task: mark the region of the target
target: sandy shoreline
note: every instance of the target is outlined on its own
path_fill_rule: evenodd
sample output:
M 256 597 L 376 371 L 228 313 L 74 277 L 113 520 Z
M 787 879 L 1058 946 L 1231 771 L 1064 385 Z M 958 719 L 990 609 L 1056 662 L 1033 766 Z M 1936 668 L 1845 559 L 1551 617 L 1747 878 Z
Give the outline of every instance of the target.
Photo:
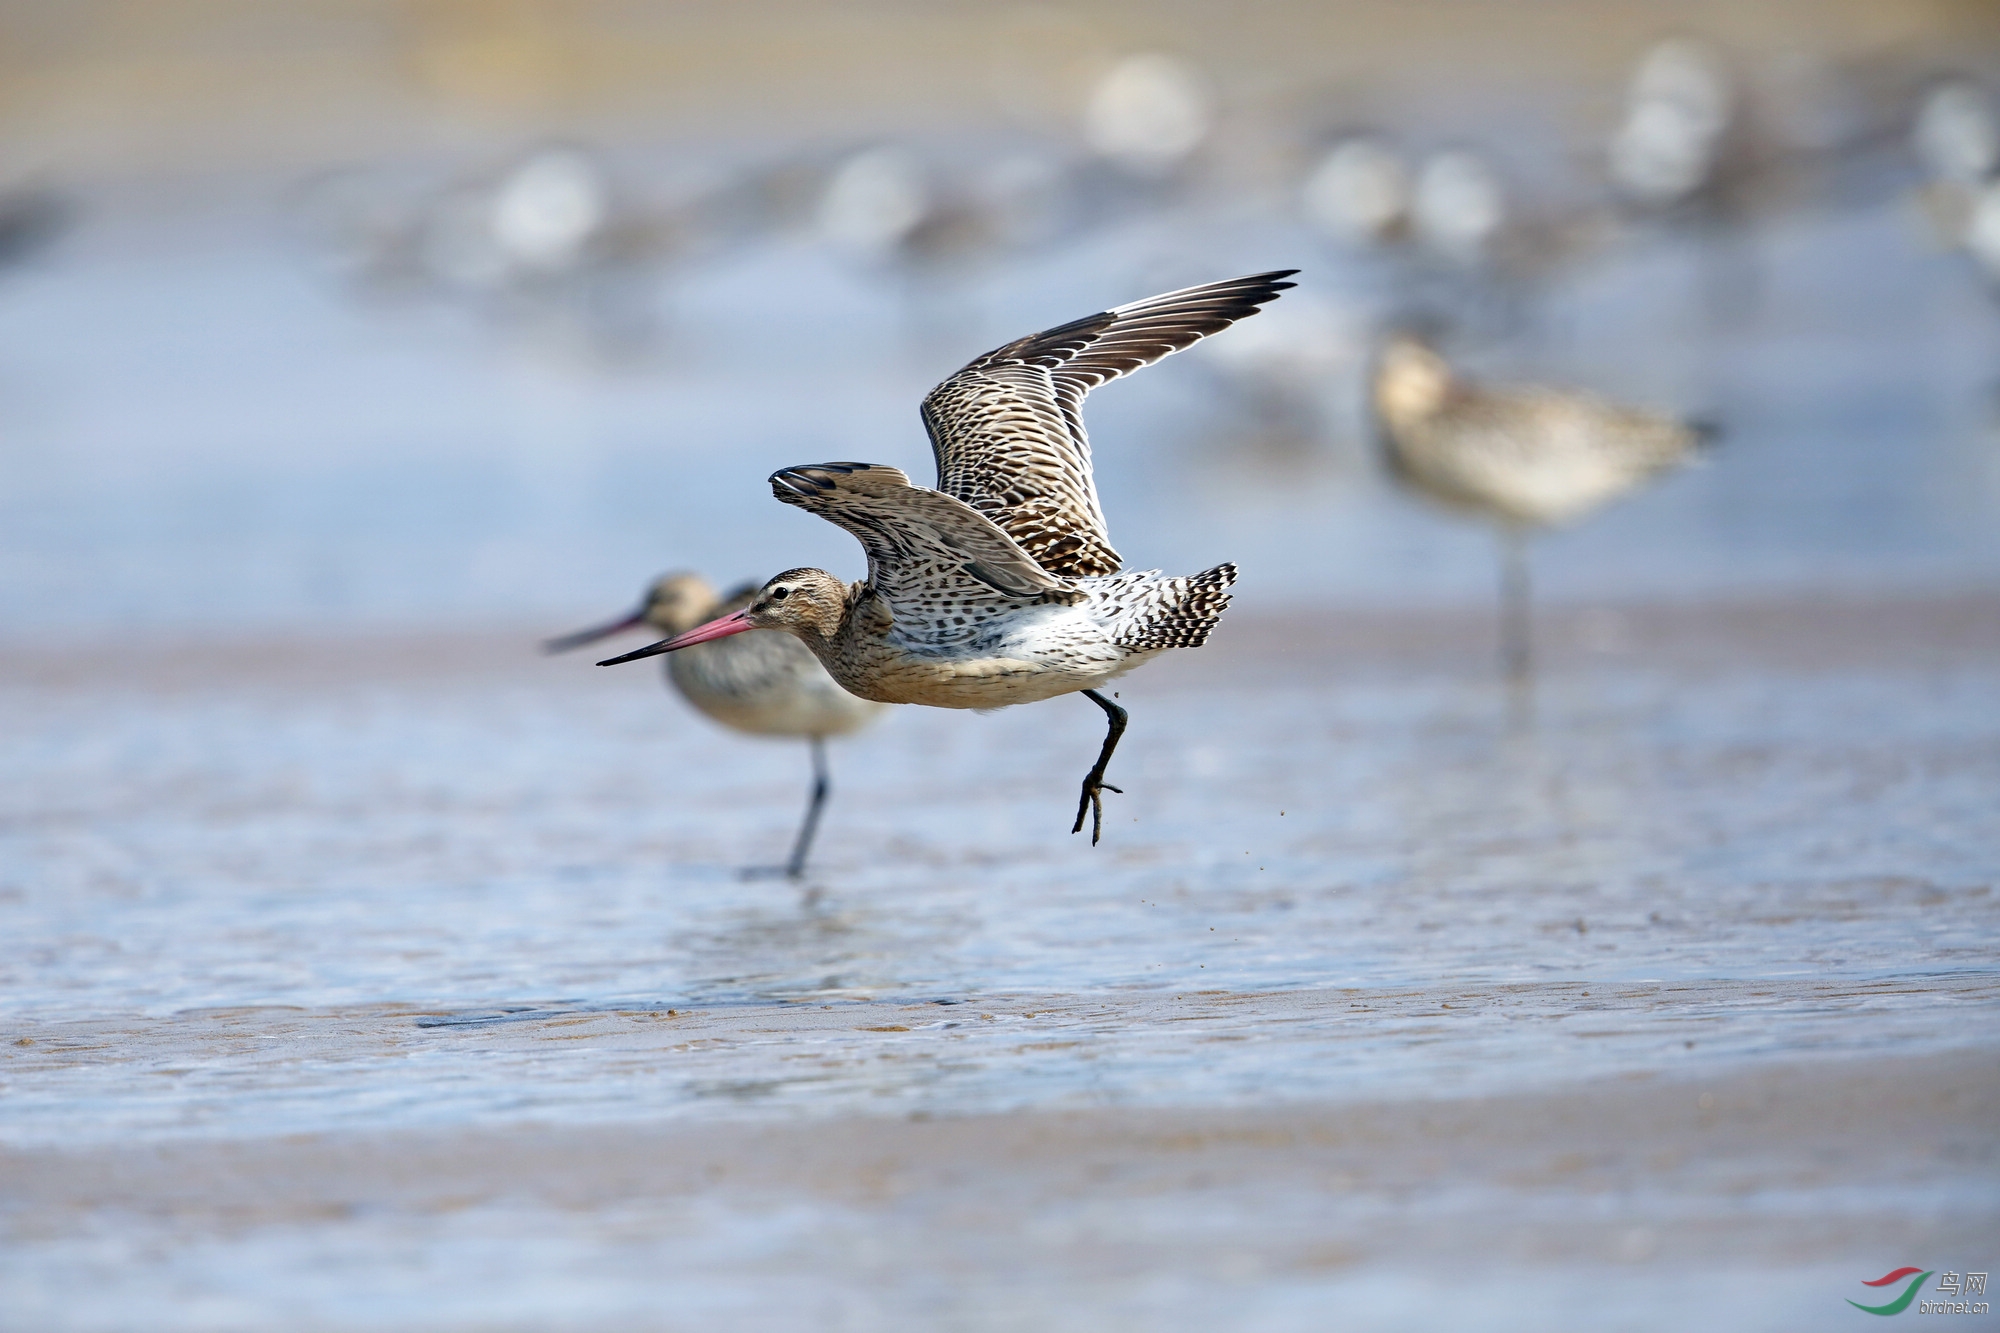
M 1854 1244 L 1936 1242 L 1932 1226 L 2000 1226 L 2000 1046 L 1925 1056 L 1768 1064 L 1686 1078 L 1637 1075 L 1501 1096 L 1212 1108 L 1121 1107 L 963 1115 L 897 1114 L 754 1124 L 732 1122 L 474 1127 L 160 1142 L 141 1146 L 0 1148 L 0 1171 L 15 1232 L 51 1234 L 64 1217 L 104 1209 L 174 1220 L 176 1227 L 233 1229 L 310 1221 L 378 1208 L 439 1212 L 498 1202 L 583 1209 L 719 1191 L 765 1200 L 791 1192 L 858 1207 L 924 1197 L 991 1208 L 998 1218 L 1053 1201 L 1205 1189 L 1407 1200 L 1413 1190 L 1491 1191 L 1498 1216 L 1538 1195 L 1602 1196 L 1644 1181 L 1696 1210 L 1672 1234 L 1677 1256 L 1802 1261 L 1837 1235 Z M 1947 1182 L 1964 1210 L 1924 1220 L 1874 1206 L 1826 1215 L 1806 1233 L 1769 1227 L 1763 1217 L 1729 1218 L 1728 1201 L 1754 1190 L 1894 1192 Z M 1542 1219 L 1534 1235 L 1489 1233 L 1523 1259 L 1618 1258 L 1596 1221 Z M 1359 1249 L 1393 1250 L 1405 1242 L 1378 1233 L 1344 1238 Z
M 433 1272 L 491 1227 L 527 1238 L 492 1293 L 575 1282 L 602 1295 L 607 1273 L 644 1274 L 667 1301 L 649 1316 L 607 1308 L 582 1319 L 531 1302 L 512 1318 L 466 1307 L 463 1272 L 426 1317 L 390 1317 L 378 1327 L 702 1327 L 704 1308 L 736 1327 L 1013 1327 L 1028 1314 L 1082 1327 L 1198 1327 L 1208 1310 L 1287 1321 L 1314 1306 L 1345 1309 L 1356 1327 L 1397 1327 L 1429 1302 L 1485 1295 L 1483 1327 L 1592 1328 L 1588 1296 L 1629 1304 L 1618 1328 L 1686 1327 L 1677 1300 L 1644 1312 L 1650 1286 L 1678 1281 L 1734 1295 L 1715 1328 L 1835 1327 L 1846 1290 L 1895 1259 L 1979 1266 L 2000 1231 L 2000 1050 L 1769 1065 L 1691 1078 L 1626 1078 L 1500 1097 L 1221 1109 L 1123 1108 L 985 1115 L 847 1117 L 802 1123 L 461 1128 L 0 1152 L 9 1243 L 0 1270 L 24 1301 L 4 1327 L 92 1327 L 93 1297 L 56 1290 L 81 1241 L 112 1229 L 158 1274 L 227 1294 L 232 1282 L 201 1256 L 233 1253 L 269 1267 L 275 1244 L 304 1286 L 207 1306 L 209 1322 L 168 1315 L 157 1327 L 349 1327 L 409 1263 Z M 712 1235 L 765 1226 L 786 1233 L 742 1262 L 715 1261 Z M 1210 1292 L 1188 1305 L 1133 1298 L 1133 1286 L 1170 1274 Z M 350 1273 L 342 1299 L 304 1296 L 314 1265 Z M 1504 1309 L 1518 1288 L 1545 1293 L 1526 1320 Z M 99 1268 L 100 1297 L 132 1281 Z M 1068 1292 L 1062 1313 L 1036 1305 Z
M 1987 970 L 1864 979 L 1711 979 L 1670 982 L 1568 981 L 1255 991 L 1000 993 L 699 1004 L 667 995 L 645 1004 L 549 1000 L 465 1007 L 388 1004 L 327 1009 L 266 1006 L 68 1019 L 16 1019 L 0 1026 L 1 1144 L 29 1153 L 272 1135 L 418 1132 L 443 1124 L 483 1133 L 532 1124 L 673 1124 L 836 1122 L 857 1116 L 1065 1113 L 1113 1105 L 1133 1114 L 1173 1107 L 1222 1114 L 1275 1101 L 1331 1108 L 1428 1099 L 1442 1105 L 1542 1092 L 1554 1098 L 1613 1079 L 1742 1078 L 1805 1055 L 1830 1066 L 1921 1054 L 1944 1058 L 1979 1043 L 1974 1015 L 2000 1007 L 2000 980 Z

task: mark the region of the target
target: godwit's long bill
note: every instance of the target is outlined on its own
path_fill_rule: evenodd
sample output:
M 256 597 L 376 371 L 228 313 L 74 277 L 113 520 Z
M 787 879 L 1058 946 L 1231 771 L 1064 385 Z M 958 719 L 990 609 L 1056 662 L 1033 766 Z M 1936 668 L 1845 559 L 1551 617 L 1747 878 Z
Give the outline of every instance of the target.
M 843 688 L 867 700 L 987 710 L 1079 691 L 1105 711 L 1109 728 L 1097 760 L 1083 780 L 1073 833 L 1091 816 L 1093 845 L 1100 838 L 1105 773 L 1128 716 L 1097 688 L 1168 648 L 1201 646 L 1228 603 L 1236 567 L 1226 563 L 1190 577 L 1126 570 L 1108 540 L 1080 409 L 1089 390 L 1217 333 L 1292 287 L 1285 269 L 1178 291 L 1102 312 L 1005 345 L 971 362 L 928 394 L 921 408 L 938 467 L 937 489 L 919 487 L 893 467 L 847 462 L 785 468 L 770 478 L 776 498 L 820 515 L 856 535 L 868 556 L 868 577 L 851 585 L 820 569 L 791 569 L 769 580 L 746 607 L 600 666 L 668 653 L 755 629 L 783 629 L 805 644 Z
M 858 698 L 836 684 L 808 649 L 789 635 L 765 631 L 712 643 L 667 658 L 666 675 L 673 686 L 695 709 L 724 726 L 746 734 L 803 738 L 809 742 L 814 779 L 805 814 L 783 872 L 794 879 L 802 875 L 831 786 L 824 740 L 857 731 L 883 712 L 883 705 Z M 724 611 L 733 612 L 749 605 L 759 588 L 748 584 L 723 600 L 700 574 L 678 573 L 662 576 L 649 589 L 638 611 L 618 621 L 546 642 L 547 652 L 567 651 L 631 629 L 648 628 L 671 635 L 683 633 Z

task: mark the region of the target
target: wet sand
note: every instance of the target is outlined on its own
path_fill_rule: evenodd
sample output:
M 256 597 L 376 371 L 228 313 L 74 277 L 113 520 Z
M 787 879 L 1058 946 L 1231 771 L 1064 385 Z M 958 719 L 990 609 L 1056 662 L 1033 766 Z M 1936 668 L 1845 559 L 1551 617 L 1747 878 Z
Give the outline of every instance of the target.
M 358 1327 L 627 1328 L 1290 1328 L 1294 1327 L 1677 1328 L 1705 1301 L 1704 1323 L 1727 1328 L 1836 1328 L 1861 1279 L 1912 1253 L 1935 1265 L 1981 1266 L 2000 1228 L 1993 1126 L 2000 1121 L 2000 1051 L 1973 1055 L 1771 1066 L 1705 1079 L 1636 1078 L 1508 1097 L 1200 1109 L 1107 1109 L 964 1116 L 856 1116 L 803 1124 L 503 1128 L 293 1137 L 4 1154 L 11 1234 L 36 1262 L 0 1261 L 16 1300 L 11 1327 L 119 1327 L 141 1293 L 198 1293 L 195 1304 L 153 1308 L 152 1328 Z
M 0 793 L 0 986 L 0 1329 L 1406 1329 L 1795 1329 L 1867 1324 L 1845 1301 L 1900 1264 L 1981 1272 L 2000 1246 L 2000 920 L 1993 794 L 2000 789 L 2000 600 L 1970 596 L 1559 609 L 1544 618 L 1546 677 L 1534 730 L 1510 731 L 1490 676 L 1485 613 L 1341 613 L 1315 629 L 1236 615 L 1211 649 L 1167 659 L 1120 685 L 1135 717 L 1106 844 L 1092 852 L 1065 829 L 1095 725 L 1055 703 L 984 718 L 910 712 L 836 752 L 836 822 L 805 886 L 740 877 L 740 866 L 784 842 L 801 793 L 803 756 L 705 730 L 643 676 L 536 659 L 520 634 L 9 649 L 0 676 L 0 718 L 16 739 Z

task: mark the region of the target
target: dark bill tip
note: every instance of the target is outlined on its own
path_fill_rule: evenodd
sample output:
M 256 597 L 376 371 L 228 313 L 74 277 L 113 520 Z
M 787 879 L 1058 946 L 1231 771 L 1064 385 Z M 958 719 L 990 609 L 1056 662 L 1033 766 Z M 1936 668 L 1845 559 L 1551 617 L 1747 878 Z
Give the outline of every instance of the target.
M 616 657 L 596 662 L 598 666 L 611 666 L 645 658 L 671 651 L 675 644 L 675 640 L 670 638 Z

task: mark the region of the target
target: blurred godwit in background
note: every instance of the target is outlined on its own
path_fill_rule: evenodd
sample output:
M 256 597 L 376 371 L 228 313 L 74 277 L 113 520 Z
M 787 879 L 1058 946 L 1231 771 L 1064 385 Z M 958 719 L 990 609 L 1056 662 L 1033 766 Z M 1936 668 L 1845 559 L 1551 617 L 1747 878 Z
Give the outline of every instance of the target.
M 803 873 L 831 786 L 824 741 L 859 730 L 883 712 L 883 705 L 854 696 L 836 684 L 806 647 L 784 633 L 755 633 L 672 655 L 666 665 L 666 677 L 687 701 L 708 718 L 743 734 L 806 738 L 810 748 L 814 779 L 806 813 L 782 872 L 795 879 Z M 564 652 L 634 628 L 648 627 L 670 635 L 682 634 L 722 613 L 736 612 L 748 605 L 757 587 L 749 584 L 724 599 L 697 573 L 673 573 L 658 578 L 635 613 L 614 622 L 549 641 L 545 646 L 548 652 Z
M 1687 423 L 1577 393 L 1536 386 L 1482 386 L 1459 377 L 1440 354 L 1411 335 L 1394 335 L 1379 356 L 1373 383 L 1373 403 L 1384 453 L 1392 475 L 1429 499 L 1493 522 L 1501 545 L 1502 663 L 1517 710 L 1526 710 L 1532 670 L 1529 578 L 1525 546 L 1528 533 L 1574 520 L 1694 457 L 1704 431 Z
M 741 1329 L 852 1309 L 873 1333 L 930 1333 L 1018 1306 L 1166 1333 L 1310 1322 L 1422 1327 L 1441 1297 L 1482 1315 L 1558 1282 L 1589 1298 L 1528 1321 L 1553 1333 L 1675 1326 L 1659 1293 L 1700 1281 L 1745 1324 L 1840 1301 L 1826 1260 L 1879 1250 L 1885 1216 L 1940 1237 L 2000 1223 L 1991 1176 L 1927 1145 L 1992 1143 L 1991 959 L 2000 941 L 1989 757 L 2000 750 L 2000 311 L 1976 263 L 2000 250 L 1992 116 L 2000 83 L 2000 3 L 1706 4 L 685 4 L 660 0 L 80 1 L 0 5 L 0 905 L 7 933 L 0 1286 L 20 1328 L 155 1327 L 233 1308 L 246 1326 L 350 1332 L 387 1325 L 642 1323 L 671 1306 Z M 1056 856 L 1054 813 L 1093 815 L 1056 703 L 981 718 L 916 707 L 840 744 L 846 805 L 798 800 L 798 739 L 760 744 L 652 698 L 659 670 L 760 636 L 722 636 L 623 679 L 573 680 L 595 649 L 541 658 L 546 632 L 629 610 L 665 534 L 720 590 L 798 565 L 881 582 L 836 619 L 886 610 L 921 664 L 1025 669 L 1141 660 L 1105 587 L 1120 563 L 1037 543 L 1078 511 L 1139 570 L 1242 565 L 1225 644 L 1090 690 L 1144 690 L 1127 845 Z M 1454 665 L 1434 650 L 1496 624 L 1491 530 L 1389 492 L 1370 408 L 1382 335 L 1404 311 L 1437 316 L 1452 369 L 1727 420 L 1727 455 L 1531 546 L 1537 664 L 1562 667 L 1524 744 L 1485 640 Z M 929 472 L 906 413 L 967 354 L 1131 298 L 1299 262 L 1319 244 L 1313 281 L 1097 406 L 1088 470 L 1069 414 L 1103 328 L 986 376 L 975 398 L 1096 488 Z M 790 459 L 889 463 L 969 509 L 1081 602 L 1006 593 L 1014 560 L 924 546 L 880 564 L 754 484 Z M 907 504 L 885 469 L 797 468 L 782 478 L 881 545 L 966 535 Z M 1352 1152 L 1311 1139 L 1328 1120 L 1412 1128 Z M 1727 1179 L 1700 1152 L 1708 1093 L 1731 1140 Z M 1439 1154 L 1482 1166 L 1451 1193 L 1416 1188 Z M 803 879 L 737 883 L 806 837 Z M 1927 180 L 1948 226 L 1930 246 L 1909 192 Z M 615 655 L 692 627 L 680 617 L 597 645 Z M 1812 1253 L 1747 1217 L 1813 1217 Z M 1550 1178 L 1549 1160 L 1581 1149 L 1604 1169 Z M 1796 1108 L 1735 1133 L 1744 1105 Z
M 1100 836 L 1105 772 L 1128 714 L 1095 689 L 1169 648 L 1201 646 L 1227 605 L 1236 567 L 1224 563 L 1197 575 L 1165 579 L 1158 571 L 1122 572 L 1098 502 L 1080 406 L 1089 390 L 1227 328 L 1292 286 L 1287 269 L 1185 289 L 1102 312 L 1005 345 L 974 360 L 927 395 L 922 408 L 938 465 L 938 490 L 917 487 L 900 470 L 854 462 L 787 468 L 771 477 L 775 495 L 849 530 L 868 553 L 868 578 L 852 585 L 818 568 L 791 569 L 767 582 L 746 607 L 600 666 L 671 652 L 756 629 L 781 629 L 799 638 L 847 691 L 882 702 L 987 710 L 1080 691 L 1105 711 L 1110 725 L 1099 756 L 1083 782 L 1073 833 L 1091 816 L 1094 845 Z

